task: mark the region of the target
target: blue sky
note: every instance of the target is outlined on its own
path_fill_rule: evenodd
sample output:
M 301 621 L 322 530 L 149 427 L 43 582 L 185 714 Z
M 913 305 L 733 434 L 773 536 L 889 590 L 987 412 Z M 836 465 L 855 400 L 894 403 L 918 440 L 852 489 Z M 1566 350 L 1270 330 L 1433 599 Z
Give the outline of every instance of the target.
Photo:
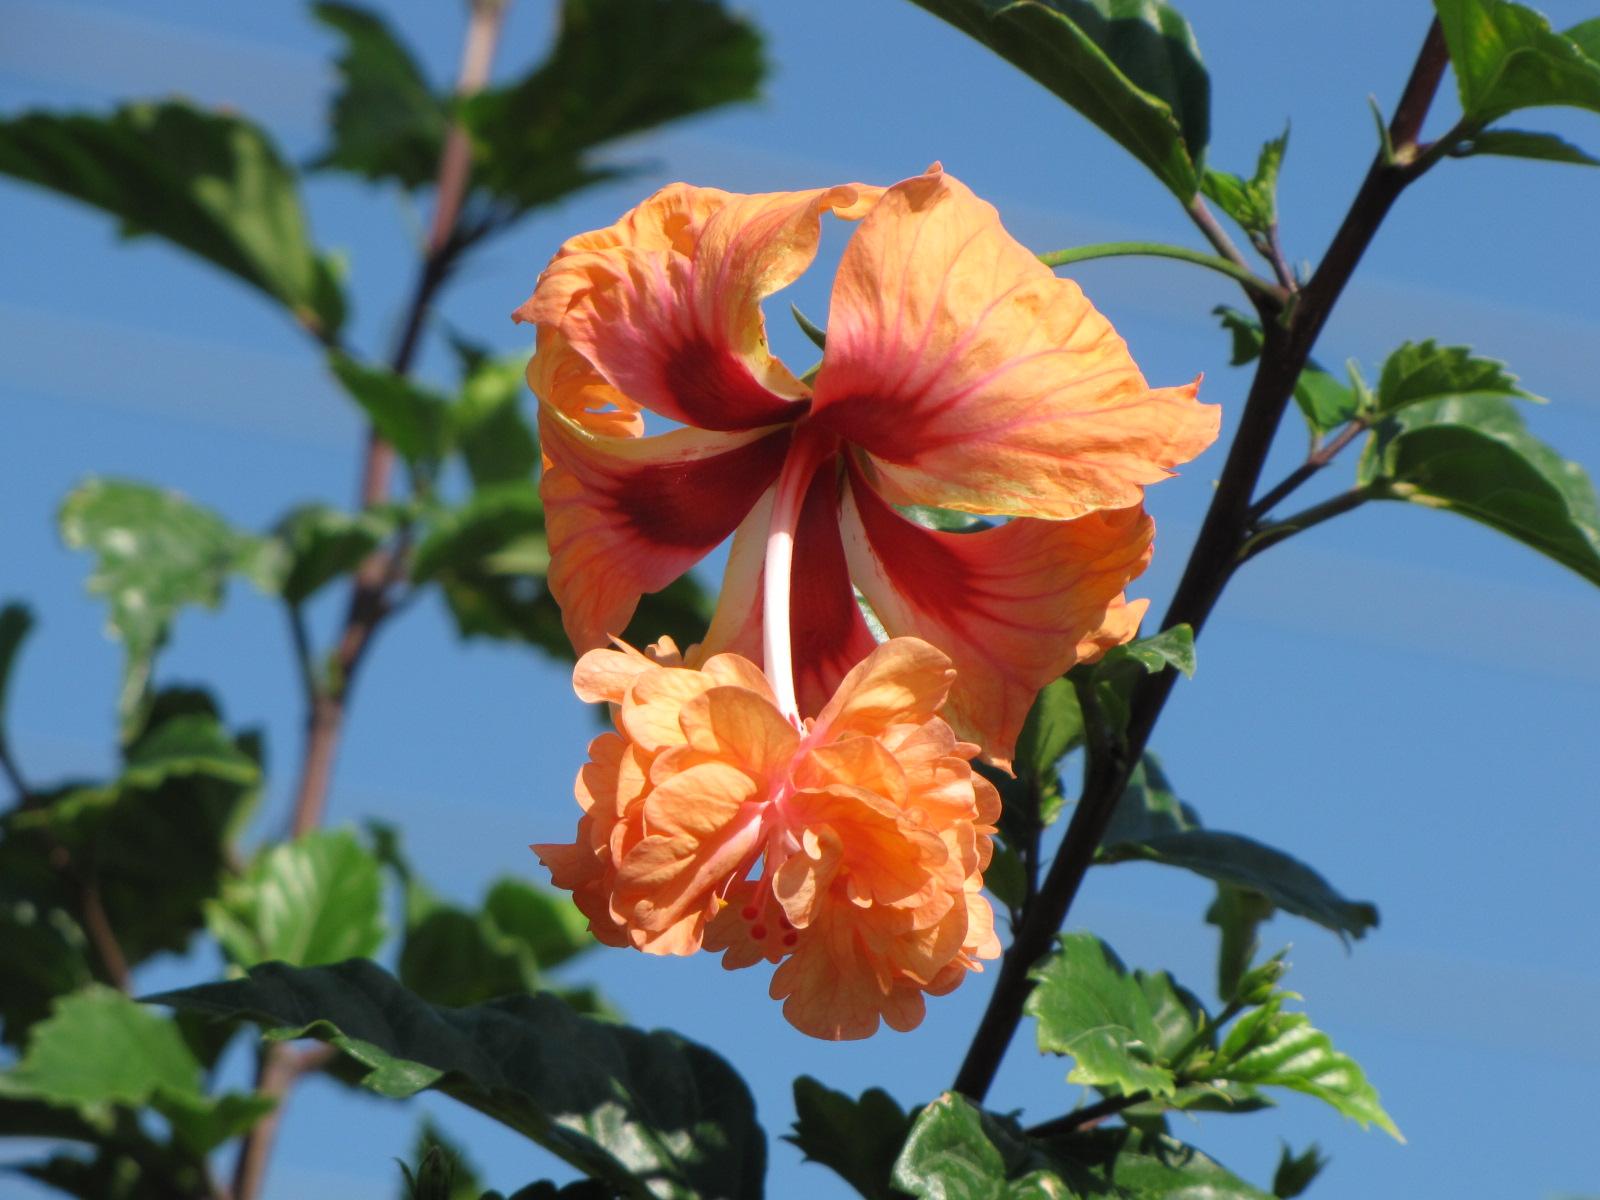
M 1198 677 L 1179 688 L 1155 741 L 1179 790 L 1213 827 L 1245 832 L 1307 858 L 1348 894 L 1379 903 L 1383 926 L 1348 954 L 1326 932 L 1280 917 L 1264 936 L 1294 945 L 1292 978 L 1315 1022 L 1364 1064 L 1410 1143 L 1401 1147 L 1300 1099 L 1266 1115 L 1177 1122 L 1177 1131 L 1259 1182 L 1269 1179 L 1279 1140 L 1318 1140 L 1334 1160 L 1315 1195 L 1545 1197 L 1600 1190 L 1589 1145 L 1600 985 L 1593 847 L 1600 843 L 1600 656 L 1595 589 L 1529 551 L 1448 514 L 1375 504 L 1258 558 L 1230 589 L 1201 642 Z M 120 244 L 106 219 L 0 182 L 0 513 L 0 595 L 28 600 L 42 616 L 12 699 L 18 752 L 35 777 L 105 769 L 119 656 L 83 586 L 87 563 L 57 543 L 52 512 L 87 473 L 125 474 L 173 486 L 247 526 L 264 527 L 295 502 L 353 496 L 360 427 L 301 338 L 277 312 L 242 287 L 154 243 Z M 743 6 L 767 31 L 775 71 L 762 102 L 617 149 L 616 158 L 658 165 L 538 216 L 469 264 L 443 306 L 450 323 L 510 352 L 528 341 L 507 319 L 562 236 L 603 224 L 669 178 L 753 191 L 906 176 L 936 159 L 998 205 L 1011 230 L 1037 250 L 1130 236 L 1199 244 L 1169 197 L 1138 165 L 1038 87 L 904 0 L 758 0 Z M 1529 413 L 1534 430 L 1569 456 L 1600 469 L 1600 300 L 1592 238 L 1600 171 L 1486 159 L 1446 163 L 1400 202 L 1321 343 L 1323 361 L 1376 363 L 1398 341 L 1433 336 L 1503 359 L 1551 405 Z M 376 814 L 403 824 L 420 867 L 447 893 L 470 900 L 498 873 L 542 877 L 524 846 L 571 832 L 571 779 L 592 724 L 557 666 L 515 649 L 457 642 L 441 609 L 425 603 L 385 632 L 360 683 L 330 810 L 336 823 Z M 1290 121 L 1280 205 L 1291 258 L 1318 257 L 1374 149 L 1367 94 L 1392 105 L 1429 18 L 1422 2 L 1247 5 L 1197 0 L 1187 7 L 1214 79 L 1212 162 L 1239 171 Z M 189 0 L 0 0 L 0 109 L 102 106 L 120 98 L 180 92 L 256 114 L 297 158 L 315 151 L 330 77 L 327 38 L 298 5 L 221 6 Z M 917 1032 L 838 1047 L 806 1040 L 786 1026 L 757 974 L 613 951 L 578 965 L 640 1023 L 666 1025 L 715 1045 L 747 1076 L 774 1135 L 790 1120 L 789 1081 L 803 1071 L 851 1091 L 879 1083 L 912 1104 L 947 1086 L 988 989 L 983 977 L 938 1002 Z M 275 777 L 258 828 L 280 829 L 299 736 L 296 692 L 281 615 L 242 585 L 221 613 L 184 616 L 159 677 L 213 682 L 235 722 L 266 726 Z M 1209 307 L 1239 301 L 1227 280 L 1179 264 L 1120 261 L 1085 265 L 1076 275 L 1158 384 L 1206 376 L 1201 394 L 1235 417 L 1248 377 L 1230 368 Z M 416 1114 L 313 1082 L 292 1099 L 267 1194 L 277 1200 L 388 1197 Z M 1094 873 L 1073 916 L 1135 964 L 1167 967 L 1199 989 L 1211 979 L 1215 932 L 1200 922 L 1209 887 L 1161 867 L 1121 866 Z M 354 182 L 326 177 L 307 188 L 317 238 L 350 260 L 357 345 L 378 353 L 407 296 L 421 214 Z M 1222 461 L 1215 450 L 1148 497 L 1160 528 L 1156 563 L 1137 591 L 1163 606 Z M 1034 1055 L 1023 1029 L 992 1098 L 1041 1119 L 1077 1103 L 1064 1061 Z M 473 1114 L 428 1102 L 506 1190 L 551 1169 L 545 1155 Z M 441 80 L 459 52 L 457 4 L 383 3 Z M 516 0 L 498 65 L 507 74 L 542 56 L 553 18 L 547 0 Z M 846 1195 L 831 1175 L 775 1140 L 771 1195 Z M 1595 117 L 1551 111 L 1518 121 L 1600 148 Z M 792 298 L 820 318 L 835 236 Z M 199 981 L 217 964 L 190 960 L 152 964 L 148 987 Z M 1288 428 L 1267 474 L 1276 479 L 1303 454 L 1303 435 Z M 1545 6 L 1559 27 L 1596 14 L 1586 0 Z M 778 348 L 804 354 L 779 302 L 771 313 Z M 434 348 L 421 371 L 443 381 L 447 362 Z M 1448 82 L 1433 128 L 1449 121 Z

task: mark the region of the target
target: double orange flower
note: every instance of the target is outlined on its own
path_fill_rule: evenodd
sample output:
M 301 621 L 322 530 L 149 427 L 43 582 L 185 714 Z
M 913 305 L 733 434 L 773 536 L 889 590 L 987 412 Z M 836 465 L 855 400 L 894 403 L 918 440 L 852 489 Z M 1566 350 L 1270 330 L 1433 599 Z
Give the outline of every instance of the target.
M 1106 319 L 1003 230 L 994 209 L 937 168 L 883 190 L 859 185 L 751 196 L 674 184 L 611 225 L 563 244 L 517 316 L 539 326 L 529 380 L 539 397 L 551 588 L 581 659 L 574 681 L 581 696 L 616 705 L 618 732 L 595 741 L 577 791 L 585 812 L 576 846 L 538 846 L 559 885 L 572 888 L 601 939 L 663 954 L 722 948 L 729 967 L 778 960 L 772 991 L 796 1026 L 822 1037 L 855 1037 L 920 1021 L 923 992 L 946 992 L 997 947 L 981 885 L 998 800 L 966 763 L 977 754 L 1005 767 L 1030 704 L 1044 683 L 1134 635 L 1145 605 L 1122 594 L 1148 562 L 1153 531 L 1141 492 L 1216 438 L 1218 410 L 1195 401 L 1196 385 L 1151 390 Z M 823 363 L 802 379 L 770 354 L 759 302 L 796 279 L 815 255 L 824 213 L 858 222 L 834 282 Z M 719 604 L 705 639 L 682 663 L 605 648 L 626 625 L 643 594 L 671 583 L 732 534 Z M 932 531 L 901 513 L 910 504 L 1009 518 L 973 534 Z M 682 426 L 645 437 L 642 409 Z M 892 640 L 879 647 L 863 615 L 857 592 Z

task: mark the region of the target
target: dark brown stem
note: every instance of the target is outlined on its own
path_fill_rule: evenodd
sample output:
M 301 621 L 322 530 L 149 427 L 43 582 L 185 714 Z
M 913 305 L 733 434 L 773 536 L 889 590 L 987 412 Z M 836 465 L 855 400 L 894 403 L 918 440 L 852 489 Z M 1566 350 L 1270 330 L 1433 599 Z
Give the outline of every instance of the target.
M 1293 515 L 1259 529 L 1239 548 L 1236 565 L 1242 565 L 1262 552 L 1301 532 L 1325 521 L 1353 510 L 1375 497 L 1370 488 L 1356 487 Z
M 1217 488 L 1162 627 L 1188 623 L 1198 635 L 1235 567 L 1250 530 L 1251 499 L 1292 390 L 1337 300 L 1392 204 L 1418 173 L 1415 162 L 1392 161 L 1380 151 L 1316 271 L 1281 321 L 1265 321 L 1262 355 Z M 1125 740 L 1088 757 L 1083 790 L 1054 863 L 1002 962 L 993 993 L 954 1083 L 955 1090 L 978 1102 L 986 1095 L 1018 1025 L 1032 984 L 1028 972 L 1047 953 L 1073 902 L 1132 769 L 1139 760 L 1176 679 L 1172 669 L 1147 678 L 1135 692 Z M 1443 38 L 1436 20 L 1429 30 L 1390 126 L 1392 144 L 1413 147 L 1447 60 Z
M 1251 506 L 1249 515 L 1252 524 L 1256 524 L 1283 500 L 1330 463 L 1346 447 L 1368 427 L 1365 419 L 1357 418 L 1351 422 L 1330 441 L 1315 448 L 1307 457 L 1305 461 Z
M 1028 1128 L 1025 1132 L 1030 1138 L 1046 1138 L 1068 1134 L 1080 1129 L 1092 1127 L 1104 1120 L 1150 1099 L 1152 1094 L 1142 1090 L 1128 1095 L 1108 1097 L 1060 1116 Z
M 409 546 L 404 534 L 395 546 L 370 556 L 356 571 L 343 625 L 329 662 L 330 671 L 325 683 L 308 671 L 307 737 L 291 820 L 291 835 L 297 838 L 322 823 L 352 682 L 377 629 L 393 609 L 390 596 Z M 464 246 L 456 231 L 471 173 L 471 146 L 464 129 L 454 124 L 447 135 L 438 167 L 435 209 L 411 301 L 390 361 L 391 370 L 402 376 L 410 371 L 434 300 Z M 326 1062 L 334 1052 L 327 1046 L 297 1057 L 283 1044 L 272 1044 L 261 1053 L 257 1090 L 279 1098 L 279 1107 L 251 1129 L 243 1141 L 235 1169 L 231 1200 L 257 1200 L 276 1136 L 281 1108 L 298 1077 Z M 479 91 L 486 82 L 503 25 L 507 0 L 473 0 L 456 89 L 459 96 Z M 396 452 L 373 428 L 369 430 L 361 471 L 359 502 L 365 509 L 384 503 L 390 495 Z M 297 642 L 297 652 L 310 662 L 310 654 Z

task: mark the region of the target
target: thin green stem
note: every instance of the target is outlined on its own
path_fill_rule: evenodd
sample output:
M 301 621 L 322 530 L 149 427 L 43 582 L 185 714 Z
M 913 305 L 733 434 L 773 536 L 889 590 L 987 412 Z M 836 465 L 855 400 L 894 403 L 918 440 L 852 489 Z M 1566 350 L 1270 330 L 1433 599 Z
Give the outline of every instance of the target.
M 1243 285 L 1248 290 L 1282 305 L 1288 296 L 1283 289 L 1243 267 L 1220 256 L 1164 243 L 1146 242 L 1112 242 L 1089 245 L 1039 254 L 1040 261 L 1053 268 L 1098 259 L 1129 256 L 1168 258 L 1204 267 L 1228 276 Z

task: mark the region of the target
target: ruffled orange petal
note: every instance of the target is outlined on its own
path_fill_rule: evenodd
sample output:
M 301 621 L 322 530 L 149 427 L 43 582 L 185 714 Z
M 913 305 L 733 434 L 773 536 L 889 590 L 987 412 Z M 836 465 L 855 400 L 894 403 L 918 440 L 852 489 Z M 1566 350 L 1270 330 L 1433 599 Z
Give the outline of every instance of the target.
M 815 720 L 818 733 L 834 739 L 853 733 L 877 736 L 894 724 L 920 724 L 933 718 L 945 701 L 955 677 L 949 657 L 928 643 L 913 637 L 895 638 L 877 647 L 846 675 L 835 694 Z
M 869 452 L 889 500 L 1006 515 L 1061 519 L 1140 503 L 1142 486 L 1157 481 L 1207 447 L 1218 435 L 1219 409 L 1195 402 L 1196 385 L 1150 390 L 1115 331 L 1071 281 L 1059 279 L 1002 228 L 995 209 L 937 168 L 891 187 L 859 227 L 846 250 L 833 290 L 824 363 L 816 381 L 813 411 L 818 422 Z
M 724 540 L 778 475 L 789 443 L 789 428 L 719 435 L 686 428 L 643 439 L 593 434 L 547 406 L 540 407 L 541 444 L 550 463 L 540 482 L 551 558 L 548 579 L 570 641 L 581 651 L 603 646 L 625 628 L 643 594 L 665 588 Z
M 635 402 L 675 421 L 708 430 L 742 430 L 798 418 L 805 410 L 806 388 L 769 351 L 759 302 L 794 281 L 815 256 L 823 212 L 854 220 L 869 209 L 881 190 L 853 184 L 809 191 L 742 195 L 676 183 L 655 194 L 611 227 L 572 239 L 557 251 L 530 299 L 516 311 L 516 318 L 557 329 L 610 385 Z
M 1107 615 L 1128 582 L 1142 572 L 1149 559 L 1154 525 L 1139 507 L 1090 514 L 1067 523 L 1016 519 L 993 529 L 963 534 L 930 531 L 897 514 L 853 469 L 844 507 L 845 546 L 853 577 L 888 633 L 926 639 L 947 652 L 957 669 L 943 717 L 960 733 L 981 744 L 990 760 L 1007 766 L 1027 712 L 1039 690 L 1081 659 L 1080 643 L 1105 636 Z M 1113 613 L 1114 634 L 1132 634 L 1126 606 Z

